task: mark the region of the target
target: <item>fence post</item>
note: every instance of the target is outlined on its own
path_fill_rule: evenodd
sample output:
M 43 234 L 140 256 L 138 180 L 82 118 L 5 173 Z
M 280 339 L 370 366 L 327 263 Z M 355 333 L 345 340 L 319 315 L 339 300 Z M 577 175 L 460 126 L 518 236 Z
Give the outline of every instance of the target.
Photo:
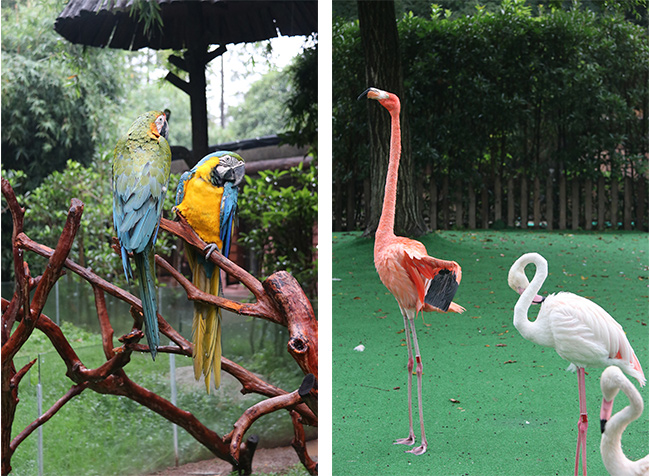
M 43 414 L 42 395 L 41 370 L 41 353 L 37 354 L 38 360 L 38 372 L 37 395 L 37 406 L 38 418 Z M 38 472 L 39 476 L 43 476 L 44 472 L 43 453 L 43 425 L 38 426 Z
M 171 403 L 176 407 L 177 399 L 177 392 L 175 372 L 175 356 L 174 352 L 169 354 L 170 368 L 170 375 L 171 397 Z M 176 424 L 172 422 L 173 441 L 175 461 L 175 466 L 178 467 L 179 465 L 178 432 L 178 429 Z M 171 341 L 169 345 L 174 345 Z

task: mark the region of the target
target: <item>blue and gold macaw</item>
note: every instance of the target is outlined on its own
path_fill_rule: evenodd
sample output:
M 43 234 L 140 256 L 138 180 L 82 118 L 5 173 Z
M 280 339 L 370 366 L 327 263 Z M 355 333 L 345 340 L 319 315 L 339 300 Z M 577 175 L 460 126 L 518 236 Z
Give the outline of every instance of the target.
M 171 151 L 167 141 L 168 133 L 168 123 L 165 113 L 158 111 L 151 111 L 139 116 L 130 127 L 126 135 L 120 138 L 115 148 L 112 170 L 113 174 L 113 221 L 120 246 L 123 268 L 127 281 L 133 278 L 128 254 L 133 253 L 138 278 L 144 318 L 145 332 L 152 357 L 155 359 L 159 342 L 155 279 L 154 248 L 163 208 L 163 204 L 169 181 L 171 165 Z
M 190 170 L 182 175 L 176 192 L 176 209 L 187 221 L 200 238 L 209 245 L 202 252 L 189 245 L 185 246 L 186 254 L 192 273 L 192 280 L 195 286 L 203 291 L 216 295 L 221 291 L 220 271 L 208 258 L 216 250 L 222 253 L 227 258 L 229 254 L 233 224 L 237 206 L 238 186 L 245 174 L 245 165 L 243 159 L 236 153 L 225 151 L 219 151 L 207 155 Z M 213 376 L 216 389 L 220 386 L 221 374 L 221 309 L 211 305 L 195 302 L 192 331 L 194 348 L 193 353 L 195 377 L 198 381 L 202 373 L 205 377 L 206 390 L 210 393 L 210 383 Z

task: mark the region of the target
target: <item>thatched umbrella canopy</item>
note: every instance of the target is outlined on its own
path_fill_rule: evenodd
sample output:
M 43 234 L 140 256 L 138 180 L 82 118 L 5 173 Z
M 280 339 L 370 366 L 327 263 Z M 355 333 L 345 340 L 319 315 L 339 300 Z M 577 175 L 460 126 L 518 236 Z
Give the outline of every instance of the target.
M 55 22 L 55 30 L 65 38 L 74 43 L 93 46 L 136 50 L 142 48 L 184 50 L 183 55 L 169 57 L 172 64 L 190 73 L 188 82 L 171 73 L 165 78 L 190 96 L 191 106 L 193 159 L 195 163 L 208 152 L 206 85 L 205 68 L 209 62 L 226 51 L 225 45 L 260 41 L 278 36 L 308 35 L 317 31 L 317 0 L 255 1 L 235 0 L 70 0 Z M 146 26 L 134 9 L 134 3 L 136 8 L 153 8 L 153 12 L 158 12 L 163 25 L 155 23 Z M 214 50 L 209 49 L 211 45 L 219 45 Z

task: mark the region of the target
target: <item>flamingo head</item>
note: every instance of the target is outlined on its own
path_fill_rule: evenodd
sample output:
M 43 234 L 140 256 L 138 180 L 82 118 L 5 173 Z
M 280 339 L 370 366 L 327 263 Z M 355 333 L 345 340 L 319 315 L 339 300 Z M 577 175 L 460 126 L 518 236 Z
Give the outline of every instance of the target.
M 516 292 L 521 295 L 530 284 L 525 272 L 526 266 L 531 263 L 535 263 L 539 266 L 542 262 L 546 265 L 546 260 L 540 255 L 536 253 L 528 253 L 523 255 L 513 263 L 508 274 L 508 285 Z M 541 304 L 545 298 L 539 295 L 535 295 L 532 302 L 534 304 Z
M 369 99 L 373 99 L 378 100 L 381 105 L 391 112 L 396 111 L 399 113 L 400 109 L 400 100 L 395 94 L 391 93 L 375 88 L 370 87 L 358 97 L 358 100 L 364 97 Z
M 605 369 L 601 375 L 600 384 L 603 397 L 601 405 L 600 419 L 601 421 L 601 433 L 605 432 L 606 425 L 612 414 L 613 404 L 614 399 L 618 393 L 624 379 L 626 378 L 620 368 L 614 366 L 610 366 Z

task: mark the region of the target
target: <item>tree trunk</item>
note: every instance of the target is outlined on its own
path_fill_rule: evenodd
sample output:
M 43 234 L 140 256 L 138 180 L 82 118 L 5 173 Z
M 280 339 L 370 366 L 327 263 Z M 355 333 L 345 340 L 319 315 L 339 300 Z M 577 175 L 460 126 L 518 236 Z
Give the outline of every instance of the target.
M 580 189 L 580 185 L 577 178 L 573 178 L 571 181 L 572 194 L 571 203 L 571 228 L 576 231 L 579 227 L 580 205 L 579 199 Z
M 558 228 L 561 230 L 565 230 L 567 226 L 567 210 L 566 187 L 566 176 L 565 171 L 561 170 L 559 178 L 559 224 Z
M 346 231 L 353 231 L 355 228 L 355 206 L 356 202 L 355 197 L 355 182 L 354 178 L 351 178 L 348 183 L 346 196 L 347 194 L 346 219 Z
M 420 201 L 416 192 L 414 166 L 411 156 L 410 139 L 410 131 L 408 123 L 408 101 L 405 96 L 394 5 L 393 1 L 377 1 L 358 0 L 358 4 L 360 36 L 365 58 L 367 86 L 375 87 L 395 93 L 401 99 L 401 117 L 402 151 L 400 164 L 395 221 L 395 233 L 414 236 L 421 235 L 427 231 L 420 208 Z M 381 213 L 389 154 L 390 130 L 390 118 L 386 111 L 374 101 L 368 101 L 370 131 L 371 213 L 366 225 L 365 235 L 375 234 Z
M 623 219 L 623 226 L 624 230 L 631 230 L 633 200 L 632 199 L 632 178 L 626 175 L 624 182 L 624 196 Z
M 610 210 L 610 219 L 611 225 L 614 230 L 618 229 L 618 203 L 619 185 L 618 178 L 612 177 L 612 179 L 610 191 L 611 195 Z
M 584 191 L 585 203 L 585 212 L 584 210 L 585 218 L 585 230 L 592 230 L 593 214 L 593 184 L 592 179 L 588 178 L 585 181 Z
M 494 222 L 502 221 L 502 198 L 503 194 L 502 187 L 502 183 L 500 174 L 496 174 L 494 181 Z
M 434 176 L 432 176 L 430 186 L 430 197 L 429 210 L 430 216 L 430 228 L 433 230 L 437 230 L 438 226 L 438 222 L 437 218 L 438 212 L 438 189 L 436 180 Z
M 507 198 L 508 202 L 507 209 L 507 226 L 511 228 L 514 227 L 515 207 L 514 181 L 512 177 L 509 177 L 507 181 Z
M 449 229 L 449 202 L 448 198 L 449 184 L 449 180 L 448 175 L 445 174 L 443 181 L 442 194 L 442 218 L 443 222 L 441 228 L 445 230 Z
M 541 187 L 540 183 L 539 176 L 536 175 L 533 182 L 533 211 L 534 229 L 539 229 L 540 224 L 541 220 Z
M 522 174 L 520 177 L 520 200 L 521 228 L 525 230 L 527 229 L 528 219 L 528 193 L 526 177 Z
M 597 205 L 598 209 L 597 213 L 598 219 L 597 217 L 598 222 L 597 227 L 598 230 L 603 230 L 605 225 L 605 179 L 603 175 L 598 176 L 598 192 Z
M 455 210 L 455 228 L 463 228 L 463 198 L 462 200 L 463 185 L 461 180 L 457 179 L 455 183 L 455 198 L 454 202 Z
M 476 229 L 476 191 L 473 184 L 469 186 L 468 197 L 468 229 Z
M 546 207 L 545 211 L 547 226 L 547 230 L 553 230 L 554 226 L 554 200 L 553 179 L 553 175 L 549 174 L 546 181 L 546 195 L 545 199 Z
M 636 230 L 646 230 L 646 219 L 645 214 L 648 209 L 646 202 L 648 197 L 648 194 L 646 178 L 641 174 L 636 182 L 636 213 Z

